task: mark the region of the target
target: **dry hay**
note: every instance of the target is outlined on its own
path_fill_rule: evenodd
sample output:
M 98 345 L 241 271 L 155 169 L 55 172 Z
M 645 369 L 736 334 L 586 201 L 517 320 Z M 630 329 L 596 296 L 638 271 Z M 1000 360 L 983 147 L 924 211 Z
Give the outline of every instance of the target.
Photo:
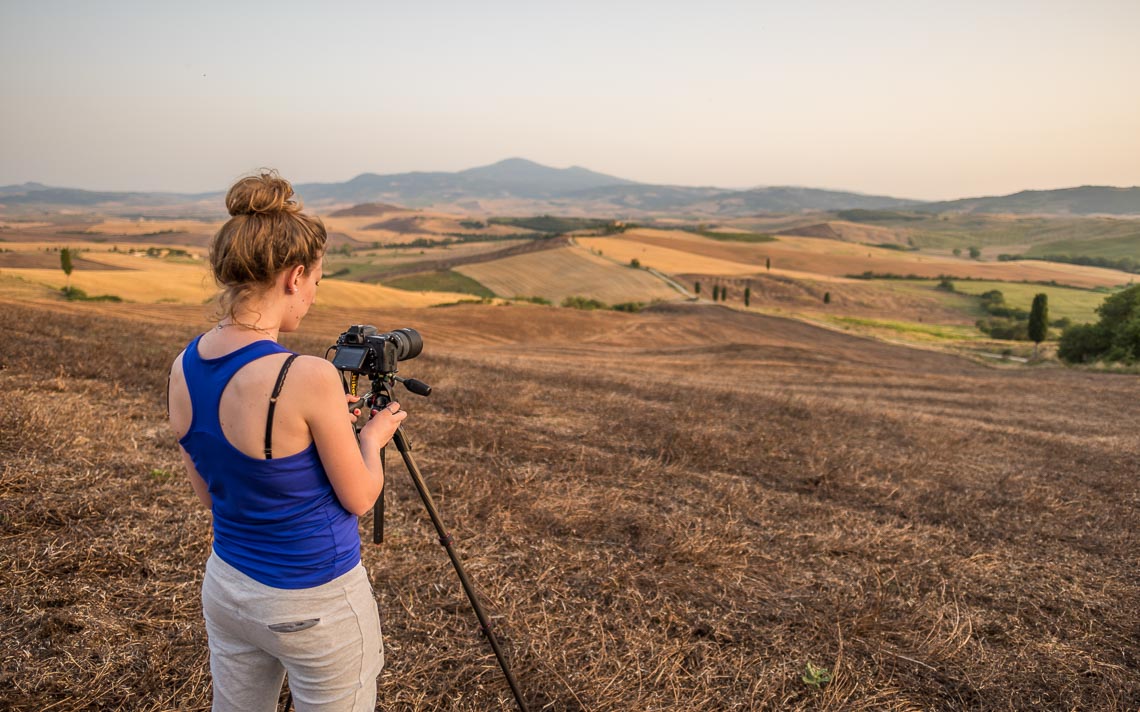
M 417 458 L 533 710 L 1134 710 L 1140 702 L 1137 566 L 1139 437 L 1126 416 L 1140 397 L 1136 378 L 1060 370 L 1001 371 L 715 307 L 693 310 L 677 305 L 637 315 L 496 307 L 320 314 L 291 345 L 320 354 L 344 325 L 362 321 L 421 327 L 435 336 L 421 357 L 401 369 L 437 387 L 429 400 L 404 399 Z M 186 484 L 159 399 L 169 359 L 204 324 L 193 308 L 6 304 L 0 315 L 2 341 L 22 348 L 0 354 L 0 488 L 4 545 L 0 552 L 1 708 L 19 712 L 50 709 L 205 710 L 209 704 L 206 645 L 198 594 L 210 523 Z M 389 471 L 387 543 L 363 552 L 383 613 L 388 663 L 379 685 L 382 710 L 513 710 L 509 693 L 404 472 L 395 464 Z M 800 681 L 807 663 L 830 668 L 835 680 L 818 690 Z
M 0 252 L 0 269 L 61 269 L 61 258 L 59 252 L 28 251 L 13 252 Z M 72 265 L 74 270 L 113 270 L 125 268 L 112 265 L 77 256 L 72 258 Z
M 845 221 L 829 221 L 822 223 L 796 227 L 778 231 L 778 235 L 824 238 L 864 244 L 895 244 L 904 245 L 908 244 L 907 238 L 911 235 L 911 231 L 905 229 L 891 228 Z
M 978 316 L 977 300 L 965 295 L 918 288 L 905 282 L 892 280 L 859 280 L 790 276 L 767 272 L 745 277 L 727 277 L 703 274 L 676 275 L 685 285 L 702 284 L 703 294 L 708 295 L 715 283 L 727 289 L 727 301 L 737 308 L 742 308 L 744 289 L 750 289 L 750 304 L 753 309 L 775 308 L 801 314 L 821 311 L 825 295 L 829 295 L 827 315 L 909 321 L 936 325 L 974 325 Z
M 497 260 L 457 266 L 455 270 L 479 282 L 498 295 L 508 297 L 526 297 L 537 296 L 559 303 L 567 296 L 580 296 L 597 299 L 608 304 L 678 298 L 679 294 L 662 280 L 646 271 L 619 264 L 576 247 L 564 247 L 517 255 Z
M 388 245 L 406 244 L 420 239 L 435 240 L 454 239 L 455 234 L 477 234 L 492 237 L 502 237 L 520 232 L 517 228 L 501 225 L 490 225 L 481 229 L 470 229 L 459 223 L 466 218 L 433 211 L 414 210 L 387 206 L 392 208 L 375 213 L 367 211 L 359 212 L 337 211 L 322 218 L 328 230 L 339 232 L 364 245 L 376 242 Z
M 110 235 L 135 236 L 153 236 L 157 233 L 178 233 L 215 234 L 224 222 L 214 221 L 144 218 L 131 219 L 121 218 L 113 218 L 104 220 L 88 228 L 87 232 Z
M 732 261 L 702 255 L 696 252 L 685 250 L 682 245 L 676 247 L 648 244 L 619 237 L 578 237 L 577 242 L 588 249 L 600 252 L 601 254 L 627 264 L 633 259 L 637 259 L 643 267 L 649 267 L 672 274 L 689 272 L 718 275 L 744 275 L 756 273 L 763 268 L 763 261 L 758 262 Z
M 91 297 L 106 295 L 116 296 L 128 302 L 198 304 L 211 300 L 217 294 L 218 289 L 206 265 L 170 261 L 138 255 L 104 252 L 98 254 L 97 259 L 108 266 L 91 262 L 92 267 L 77 267 L 70 278 L 70 285 L 85 292 Z M 318 304 L 331 307 L 355 308 L 362 307 L 420 307 L 449 303 L 469 298 L 467 294 L 429 291 L 411 292 L 382 286 L 328 278 L 322 280 L 318 295 Z M 68 283 L 68 278 L 58 266 L 59 255 L 53 255 L 55 268 L 3 268 L 4 276 L 17 278 L 53 290 L 59 290 Z

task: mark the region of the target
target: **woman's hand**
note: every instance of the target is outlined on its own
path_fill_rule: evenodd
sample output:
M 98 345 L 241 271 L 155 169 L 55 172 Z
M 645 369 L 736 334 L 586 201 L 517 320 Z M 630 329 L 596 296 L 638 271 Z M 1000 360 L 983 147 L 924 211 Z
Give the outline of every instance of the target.
M 370 418 L 359 433 L 361 444 L 377 451 L 384 447 L 391 439 L 402 421 L 407 417 L 406 411 L 401 411 L 399 403 L 392 401 L 382 408 L 372 410 Z M 355 414 L 353 418 L 355 423 Z

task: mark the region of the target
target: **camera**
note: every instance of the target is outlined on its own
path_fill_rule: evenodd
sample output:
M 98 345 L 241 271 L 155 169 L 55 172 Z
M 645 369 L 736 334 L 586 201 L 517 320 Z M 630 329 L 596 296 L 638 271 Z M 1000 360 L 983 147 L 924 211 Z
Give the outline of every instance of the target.
M 414 358 L 422 352 L 423 340 L 418 332 L 409 327 L 381 333 L 372 325 L 353 325 L 339 336 L 335 345 L 336 352 L 332 363 L 339 370 L 368 376 L 372 380 L 396 372 L 398 361 Z

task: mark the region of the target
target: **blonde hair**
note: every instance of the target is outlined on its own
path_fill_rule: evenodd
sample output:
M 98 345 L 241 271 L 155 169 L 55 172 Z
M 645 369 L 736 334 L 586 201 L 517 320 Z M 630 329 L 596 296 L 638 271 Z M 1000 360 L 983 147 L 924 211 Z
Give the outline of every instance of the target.
M 320 219 L 301 212 L 301 202 L 293 200 L 294 192 L 290 183 L 273 170 L 266 170 L 257 175 L 239 179 L 228 191 L 225 201 L 230 218 L 212 239 L 209 256 L 214 278 L 222 290 L 218 297 L 220 316 L 233 316 L 235 308 L 252 295 L 269 288 L 282 271 L 301 265 L 308 271 L 317 264 L 324 252 L 327 239 L 326 229 Z

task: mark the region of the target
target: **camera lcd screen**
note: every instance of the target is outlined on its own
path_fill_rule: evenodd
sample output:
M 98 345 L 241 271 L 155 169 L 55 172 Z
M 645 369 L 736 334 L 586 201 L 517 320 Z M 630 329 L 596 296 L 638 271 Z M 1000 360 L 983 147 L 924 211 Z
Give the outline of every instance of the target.
M 364 346 L 345 345 L 338 348 L 333 360 L 333 365 L 337 368 L 342 370 L 361 371 L 368 353 L 368 348 Z

